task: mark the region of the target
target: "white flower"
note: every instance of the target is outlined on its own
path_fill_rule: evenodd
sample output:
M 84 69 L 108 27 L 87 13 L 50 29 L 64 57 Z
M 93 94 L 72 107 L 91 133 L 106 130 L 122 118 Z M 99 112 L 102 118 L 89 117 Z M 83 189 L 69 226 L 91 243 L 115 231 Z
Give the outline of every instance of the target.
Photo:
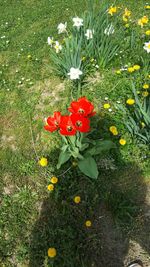
M 75 68 L 73 67 L 69 70 L 71 71 L 67 74 L 69 75 L 71 80 L 73 80 L 80 79 L 80 75 L 84 74 L 83 73 L 79 68 Z
M 110 26 L 109 24 L 105 30 L 104 29 L 104 34 L 108 35 L 109 37 L 109 35 L 114 33 L 115 30 L 114 29 L 113 25 L 111 23 Z
M 74 23 L 73 26 L 77 27 L 79 29 L 82 25 L 83 27 L 83 19 L 79 18 L 80 17 L 76 17 L 72 19 Z
M 60 45 L 58 41 L 56 41 L 54 47 L 56 51 L 56 53 L 58 53 L 62 50 L 62 46 Z
M 60 23 L 57 28 L 58 30 L 58 34 L 60 34 L 66 32 L 67 24 L 67 22 L 64 23 L 66 24 Z
M 93 37 L 94 30 L 88 29 L 87 28 L 85 36 L 87 37 L 87 40 L 94 38 Z
M 129 68 L 126 66 L 122 67 L 121 66 L 120 71 L 125 71 Z
M 149 42 L 145 42 L 144 45 L 143 49 L 144 48 L 145 51 L 146 49 L 147 53 L 150 53 L 150 40 Z
M 49 44 L 52 48 L 53 42 L 54 44 L 53 37 L 48 37 L 47 42 L 48 42 L 48 46 Z

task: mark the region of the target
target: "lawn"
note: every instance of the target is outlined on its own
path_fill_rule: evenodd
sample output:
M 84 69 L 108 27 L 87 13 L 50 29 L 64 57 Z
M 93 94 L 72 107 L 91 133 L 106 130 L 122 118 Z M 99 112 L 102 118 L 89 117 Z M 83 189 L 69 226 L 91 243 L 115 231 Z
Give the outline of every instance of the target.
M 83 83 L 82 92 L 94 105 L 97 113 L 95 121 L 100 138 L 111 139 L 116 145 L 116 149 L 97 158 L 99 173 L 97 180 L 93 180 L 80 173 L 75 163 L 66 162 L 59 171 L 56 167 L 60 149 L 61 141 L 57 134 L 52 134 L 44 130 L 44 119 L 51 115 L 54 111 L 59 110 L 64 113 L 75 95 L 75 91 L 70 80 L 58 75 L 55 69 L 47 41 L 48 36 L 60 37 L 57 33 L 57 24 L 67 22 L 71 28 L 71 18 L 78 15 L 80 17 L 88 7 L 88 1 L 84 0 L 71 1 L 49 0 L 38 1 L 34 0 L 1 0 L 1 22 L 0 26 L 1 48 L 0 58 L 1 66 L 0 74 L 1 92 L 1 153 L 0 208 L 0 265 L 4 267 L 53 267 L 120 267 L 136 258 L 142 259 L 146 267 L 150 266 L 150 215 L 149 211 L 150 203 L 150 160 L 149 145 L 138 142 L 137 135 L 132 135 L 128 132 L 123 123 L 123 114 L 118 105 L 132 97 L 132 82 L 134 81 L 137 87 L 149 82 L 147 78 L 149 69 L 148 54 L 144 61 L 138 56 L 141 52 L 136 43 L 137 40 L 143 44 L 144 37 L 144 30 L 137 26 L 137 34 L 133 42 L 131 54 L 128 50 L 113 59 L 106 67 L 95 68 L 90 69 L 92 74 L 87 76 Z M 146 2 L 142 0 L 136 1 L 132 0 L 118 1 L 114 4 L 132 10 L 132 19 L 134 23 L 144 15 L 149 15 L 149 10 L 145 9 Z M 130 73 L 125 74 L 115 73 L 121 68 L 122 64 L 130 66 L 138 64 L 142 67 L 133 77 Z M 120 145 L 117 137 L 108 130 L 111 125 L 115 125 L 119 132 L 119 137 L 126 141 L 126 145 Z M 59 179 L 52 193 L 47 188 L 50 180 L 54 175 Z M 50 247 L 56 248 L 57 256 L 53 259 L 48 257 L 47 252 Z M 49 162 L 47 167 L 41 167 L 38 160 L 45 156 Z M 78 204 L 74 202 L 74 196 L 80 196 L 82 201 Z M 108 101 L 111 107 L 110 112 L 103 108 Z M 92 225 L 86 228 L 85 221 L 90 221 Z M 133 33 L 128 29 L 124 28 L 124 32 Z M 123 38 L 117 42 L 125 43 Z M 108 6 L 112 5 L 112 1 L 108 1 Z M 99 1 L 95 2 L 99 9 Z M 144 29 L 149 30 L 147 24 Z M 97 138 L 97 132 L 94 137 Z

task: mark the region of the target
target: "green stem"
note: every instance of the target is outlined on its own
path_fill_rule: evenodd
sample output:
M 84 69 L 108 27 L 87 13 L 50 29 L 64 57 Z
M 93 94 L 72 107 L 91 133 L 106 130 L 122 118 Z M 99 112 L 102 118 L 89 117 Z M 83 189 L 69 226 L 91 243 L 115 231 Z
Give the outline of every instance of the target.
M 81 82 L 79 80 L 78 82 L 78 86 L 77 97 L 79 98 L 82 94 L 81 86 Z

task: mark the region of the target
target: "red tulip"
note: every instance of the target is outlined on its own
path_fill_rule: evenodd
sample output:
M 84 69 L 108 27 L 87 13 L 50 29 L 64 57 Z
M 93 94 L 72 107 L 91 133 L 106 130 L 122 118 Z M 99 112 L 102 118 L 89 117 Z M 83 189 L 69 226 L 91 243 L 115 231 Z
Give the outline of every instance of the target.
M 59 129 L 60 125 L 61 117 L 61 113 L 59 112 L 54 112 L 54 115 L 52 117 L 48 117 L 47 122 L 48 123 L 44 126 L 45 130 L 52 132 L 53 132 Z
M 87 118 L 86 118 L 79 114 L 72 114 L 71 116 L 71 120 L 76 130 L 82 132 L 89 132 L 90 128 L 90 120 Z
M 60 134 L 63 135 L 70 135 L 68 136 L 74 135 L 76 134 L 76 130 L 73 124 L 70 116 L 62 116 L 60 126 Z
M 77 100 L 79 101 L 74 101 L 72 102 L 70 107 L 68 109 L 71 113 L 75 114 L 79 114 L 85 117 L 90 117 L 95 115 L 97 113 L 92 111 L 94 110 L 94 105 L 89 101 L 88 101 L 86 97 L 82 97 Z

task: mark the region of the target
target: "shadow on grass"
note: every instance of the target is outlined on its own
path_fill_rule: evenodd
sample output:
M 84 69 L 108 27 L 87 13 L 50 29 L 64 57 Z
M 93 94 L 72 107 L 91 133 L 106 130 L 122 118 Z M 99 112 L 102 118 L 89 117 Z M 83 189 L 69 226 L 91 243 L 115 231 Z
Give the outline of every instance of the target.
M 115 152 L 105 154 L 97 158 L 100 174 L 97 180 L 91 180 L 81 174 L 77 168 L 72 168 L 66 173 L 61 175 L 55 189 L 43 202 L 38 220 L 34 226 L 32 233 L 30 247 L 30 267 L 55 266 L 60 267 L 123 267 L 130 243 L 130 239 L 135 240 L 147 253 L 149 249 L 149 241 L 148 232 L 149 218 L 145 215 L 145 211 L 149 209 L 145 201 L 147 193 L 147 187 L 139 167 L 134 162 L 125 162 L 122 158 L 121 154 L 117 148 Z M 92 138 L 111 138 L 108 135 L 108 129 L 110 125 L 116 125 L 109 116 L 101 121 L 96 117 L 94 123 L 97 126 L 98 137 L 96 132 L 92 132 Z M 49 247 L 55 247 L 57 250 L 57 255 L 54 260 L 50 260 L 47 256 L 47 251 Z M 55 159 L 58 159 L 58 151 L 52 151 L 48 161 L 54 166 L 56 165 Z M 82 198 L 80 204 L 75 204 L 73 200 L 77 194 Z M 85 225 L 86 220 L 92 220 L 92 226 L 88 228 Z M 137 251 L 133 256 L 138 256 L 141 251 Z M 66 170 L 69 166 L 69 163 L 65 165 Z M 107 134 L 102 136 L 103 130 Z M 132 259 L 132 255 L 127 258 Z M 60 174 L 56 172 L 56 176 Z
M 130 239 L 137 241 L 144 250 L 148 252 L 149 246 L 148 228 L 150 224 L 148 218 L 144 213 L 144 209 L 149 210 L 146 206 L 145 200 L 147 189 L 140 170 L 134 163 L 124 163 L 120 158 L 117 167 L 110 155 L 98 160 L 101 171 L 98 180 L 93 181 L 79 174 L 77 168 L 73 168 L 66 174 L 61 176 L 55 189 L 43 202 L 38 220 L 34 226 L 32 233 L 30 247 L 30 267 L 54 266 L 69 267 L 100 267 L 104 266 L 109 267 L 120 267 L 124 266 L 124 259 L 128 251 Z M 48 259 L 47 254 L 48 247 L 55 247 L 57 250 L 57 257 L 53 260 Z M 75 204 L 72 199 L 77 195 L 81 195 L 81 203 Z M 92 227 L 88 228 L 85 225 L 85 220 L 92 220 Z

